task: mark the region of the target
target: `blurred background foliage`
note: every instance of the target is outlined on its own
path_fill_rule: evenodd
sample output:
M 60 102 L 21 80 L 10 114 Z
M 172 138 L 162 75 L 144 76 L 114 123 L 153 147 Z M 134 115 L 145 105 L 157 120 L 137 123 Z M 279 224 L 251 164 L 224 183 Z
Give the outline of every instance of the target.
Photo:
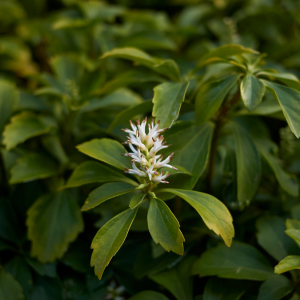
M 236 233 L 235 240 L 247 243 L 233 245 L 234 252 L 228 253 L 224 246 L 217 246 L 220 240 L 207 229 L 194 211 L 176 198 L 170 201 L 170 206 L 180 222 L 187 241 L 184 257 L 167 252 L 151 241 L 145 220 L 146 210 L 140 209 L 127 240 L 105 272 L 102 281 L 98 280 L 89 264 L 91 252 L 90 243 L 97 230 L 111 218 L 128 207 L 130 195 L 119 196 L 88 213 L 81 213 L 79 209 L 90 191 L 97 186 L 91 178 L 87 185 L 75 180 L 68 185 L 73 189 L 63 189 L 73 170 L 88 159 L 75 149 L 78 144 L 96 137 L 107 137 L 122 141 L 126 138 L 120 129 L 131 118 L 151 112 L 152 106 L 145 101 L 153 99 L 153 87 L 166 80 L 164 75 L 128 61 L 111 58 L 99 60 L 104 53 L 120 47 L 133 47 L 141 49 L 155 57 L 174 60 L 179 65 L 182 78 L 188 77 L 200 58 L 217 47 L 228 44 L 236 44 L 251 48 L 263 54 L 264 67 L 300 77 L 300 2 L 293 0 L 220 0 L 207 1 L 187 0 L 132 0 L 106 1 L 54 0 L 0 0 L 0 130 L 1 134 L 0 271 L 0 291 L 0 299 L 63 300 L 130 299 L 176 299 L 180 300 L 239 299 L 246 300 L 257 299 L 299 299 L 299 275 L 296 270 L 284 277 L 271 277 L 272 267 L 289 254 L 299 254 L 296 244 L 284 234 L 286 217 L 300 220 L 298 191 L 292 196 L 279 186 L 269 166 L 263 161 L 262 186 L 248 208 L 237 203 L 229 180 L 225 178 L 227 189 L 219 189 L 222 171 L 231 179 L 230 158 L 219 157 L 212 193 L 228 205 L 233 215 Z M 300 169 L 300 144 L 289 129 L 281 112 L 268 106 L 269 111 L 257 115 L 255 124 L 245 118 L 241 122 L 255 133 L 268 134 L 273 142 L 269 146 L 284 172 L 293 174 L 292 180 L 299 181 Z M 242 268 L 245 260 L 264 275 L 239 276 L 236 269 L 224 276 L 231 279 L 192 276 L 191 270 L 193 263 L 205 252 L 205 258 L 197 261 L 194 268 L 203 268 L 203 259 L 212 263 L 216 260 L 216 269 L 228 260 Z M 197 72 L 197 79 L 192 79 L 179 120 L 190 121 L 194 116 L 192 107 L 197 84 L 208 74 L 212 77 L 218 73 L 218 67 L 214 66 Z M 205 177 L 199 179 L 195 189 L 207 192 Z M 273 286 L 282 287 L 283 292 L 272 295 Z M 280 247 L 279 254 L 271 251 Z M 256 257 L 258 261 L 253 261 L 248 257 Z M 205 275 L 221 275 L 212 272 Z M 216 257 L 225 257 L 218 262 Z M 152 293 L 142 294 L 150 289 Z

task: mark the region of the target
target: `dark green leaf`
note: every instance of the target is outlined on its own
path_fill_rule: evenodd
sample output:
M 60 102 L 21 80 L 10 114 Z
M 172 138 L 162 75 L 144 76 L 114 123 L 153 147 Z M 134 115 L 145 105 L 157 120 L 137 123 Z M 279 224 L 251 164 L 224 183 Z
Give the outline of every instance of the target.
M 277 300 L 281 299 L 292 292 L 294 288 L 290 280 L 284 276 L 282 275 L 274 275 L 266 280 L 261 286 L 259 290 L 258 298 L 256 299 L 261 300 Z
M 48 156 L 41 153 L 28 153 L 18 159 L 16 164 L 11 170 L 11 174 L 10 183 L 13 184 L 21 182 L 39 179 L 46 178 L 51 176 L 56 175 L 59 170 L 55 161 Z
M 49 153 L 59 162 L 63 165 L 67 164 L 69 160 L 69 159 L 66 154 L 64 149 L 58 136 L 52 135 L 45 135 L 47 136 L 43 136 L 42 141 L 43 144 Z
M 262 80 L 268 90 L 278 101 L 282 109 L 284 115 L 286 119 L 291 130 L 295 135 L 298 139 L 300 136 L 300 124 L 299 120 L 300 110 L 300 92 L 290 88 L 270 82 L 271 81 Z
M 130 70 L 115 77 L 110 81 L 109 81 L 99 90 L 99 94 L 105 94 L 110 93 L 113 91 L 122 87 L 125 87 L 130 85 L 133 84 L 137 85 L 138 83 L 151 82 L 162 82 L 163 78 L 155 73 L 148 70 L 148 72 L 143 70 Z
M 167 252 L 172 251 L 180 255 L 184 254 L 183 241 L 184 243 L 184 238 L 179 228 L 180 226 L 179 222 L 166 204 L 161 200 L 157 198 L 151 198 L 150 205 L 147 218 L 148 222 L 149 231 L 155 243 L 159 243 Z
M 135 217 L 137 212 L 137 208 L 133 209 L 134 210 L 129 209 L 123 212 L 116 216 L 107 223 L 98 231 L 93 240 L 91 247 L 93 251 L 91 259 L 91 266 L 95 266 L 95 273 L 101 280 L 104 270 L 109 263 L 111 259 L 118 251 L 124 242 L 133 221 Z
M 242 281 L 237 282 L 233 280 L 230 280 L 218 278 L 210 278 L 205 286 L 203 297 L 203 300 L 238 300 L 243 296 L 246 291 L 248 287 L 248 284 Z
M 5 139 L 3 141 L 7 149 L 10 150 L 19 144 L 23 142 L 32 137 L 47 133 L 51 129 L 53 125 L 49 120 L 40 116 L 28 112 L 24 112 L 18 115 L 17 115 L 12 118 L 10 123 L 6 126 L 3 134 Z
M 168 300 L 168 298 L 162 294 L 154 291 L 143 291 L 128 299 L 131 300 Z
M 213 230 L 217 235 L 221 235 L 226 245 L 230 247 L 232 240 L 234 236 L 234 230 L 232 222 L 233 221 L 230 213 L 226 206 L 220 201 L 214 197 L 208 194 L 202 193 L 196 191 L 192 191 L 166 188 L 159 191 L 160 192 L 165 192 L 172 193 L 182 198 L 195 208 L 197 212 L 198 212 L 209 229 Z
M 18 98 L 18 93 L 14 85 L 6 81 L 2 80 L 0 80 L 0 133 L 11 114 L 15 105 L 17 104 Z
M 95 207 L 100 204 L 110 199 L 123 194 L 131 192 L 135 190 L 135 186 L 132 186 L 134 185 L 123 182 L 116 182 L 114 183 L 108 183 L 101 186 L 91 192 L 85 202 L 81 210 L 84 211 L 88 210 Z
M 79 111 L 84 112 L 89 112 L 108 107 L 118 106 L 127 107 L 134 106 L 139 104 L 143 101 L 142 100 L 138 94 L 136 94 L 130 90 L 125 88 L 123 89 L 119 89 L 115 92 L 111 93 L 100 99 L 98 98 L 94 98 L 90 100 L 89 101 L 86 106 L 85 106 Z
M 57 300 L 61 300 L 63 299 L 62 295 L 63 293 L 62 289 L 62 285 L 58 277 L 54 278 L 47 278 L 40 276 L 38 276 L 36 280 L 34 285 L 34 289 L 30 300 L 53 300 L 53 299 Z
M 76 58 L 71 56 L 56 56 L 51 60 L 51 64 L 61 84 L 68 88 L 76 83 L 78 83 L 83 74 L 83 69 Z
M 19 256 L 16 256 L 16 257 L 10 260 L 4 267 L 5 271 L 11 274 L 20 284 L 22 286 L 23 292 L 26 298 L 28 298 L 33 286 L 32 276 L 29 268 L 25 260 Z
M 128 121 L 138 115 L 145 114 L 152 111 L 153 105 L 154 104 L 150 101 L 146 101 L 144 102 L 139 104 L 133 107 L 131 107 L 123 111 L 116 116 L 114 120 L 111 124 L 108 130 L 109 131 L 113 130 L 116 127 L 123 124 L 128 124 Z
M 177 267 L 162 272 L 150 275 L 149 277 L 153 280 L 159 284 L 164 286 L 166 288 L 175 296 L 177 300 L 193 300 L 192 292 L 193 288 L 193 283 L 191 273 L 192 267 L 195 261 L 196 257 L 194 256 L 187 256 Z
M 207 250 L 194 265 L 193 273 L 198 274 L 202 277 L 216 275 L 223 278 L 240 279 L 263 281 L 274 275 L 272 267 L 266 258 L 254 247 L 240 242 L 236 242 L 232 244 L 231 248 L 227 248 L 224 244 L 214 248 Z
M 254 110 L 261 102 L 265 92 L 265 85 L 258 79 L 250 73 L 247 73 L 247 74 L 243 79 L 241 83 L 241 97 L 245 105 L 248 109 L 250 111 Z
M 207 123 L 201 126 L 185 126 L 190 124 L 180 123 L 174 125 L 170 131 L 165 133 L 165 140 L 172 145 L 166 150 L 161 153 L 164 155 L 168 155 L 175 152 L 172 162 L 172 165 L 178 165 L 184 168 L 193 175 L 192 177 L 188 176 L 185 177 L 186 179 L 180 187 L 190 189 L 193 187 L 203 172 L 208 161 L 214 125 L 211 123 Z M 170 184 L 172 184 L 172 177 L 170 177 Z
M 122 174 L 108 166 L 94 161 L 87 161 L 77 166 L 69 179 L 67 183 L 66 187 L 75 187 L 90 183 L 97 182 L 107 182 L 111 181 L 126 182 L 133 184 L 137 184 L 133 181 Z
M 279 184 L 284 191 L 293 196 L 298 196 L 299 194 L 299 186 L 296 178 L 285 172 L 281 167 L 277 158 L 272 155 L 268 146 L 268 144 L 261 140 L 259 141 L 256 140 L 256 146 L 260 153 L 264 158 L 270 166 L 274 172 Z
M 278 261 L 282 260 L 285 256 L 292 254 L 296 254 L 298 250 L 295 243 L 284 233 L 285 229 L 285 224 L 282 218 L 277 217 L 273 217 L 264 217 L 257 220 L 256 226 L 258 231 L 257 235 L 257 239 L 260 246 L 269 253 L 272 257 Z
M 156 31 L 141 31 L 143 32 L 138 32 L 130 36 L 125 38 L 121 45 L 127 47 L 134 47 L 139 48 L 145 50 L 156 50 L 161 49 L 172 50 L 176 50 L 177 46 L 175 42 L 170 38 L 166 35 L 165 36 L 162 32 Z
M 0 237 L 17 245 L 21 244 L 20 243 L 21 238 L 21 234 L 19 222 L 17 214 L 15 209 L 12 204 L 12 200 L 4 198 L 0 198 Z
M 2 269 L 0 269 L 0 300 L 24 300 L 25 298 L 23 294 L 22 288 L 18 282 L 8 273 L 7 273 Z
M 181 106 L 184 100 L 185 96 L 189 83 L 190 82 L 184 83 L 174 83 L 168 82 L 170 83 L 164 83 L 155 87 L 154 90 L 154 97 L 152 101 L 154 104 L 152 115 L 156 117 L 156 121 L 160 120 L 160 128 L 170 127 L 173 123 L 178 117 Z
M 208 83 L 202 86 L 199 91 L 196 97 L 195 108 L 195 113 L 196 123 L 200 125 L 204 124 L 206 122 L 217 112 L 226 96 L 230 90 L 235 84 L 239 80 L 240 75 L 235 74 L 229 76 L 224 79 L 213 82 Z
M 25 256 L 25 258 L 27 262 L 36 272 L 42 276 L 56 277 L 56 264 L 54 263 L 43 264 L 41 263 L 37 260 L 31 257 L 27 256 Z
M 104 162 L 122 170 L 124 170 L 131 167 L 129 158 L 121 155 L 127 152 L 125 148 L 119 143 L 115 140 L 104 138 L 102 139 L 95 139 L 91 141 L 83 143 L 77 147 L 79 151 L 89 156 Z
M 260 181 L 261 171 L 260 155 L 251 137 L 236 123 L 232 123 L 231 127 L 233 131 L 235 146 L 237 166 L 237 198 L 240 203 L 244 203 L 248 205 L 255 194 L 257 190 Z
M 61 258 L 66 251 L 70 242 L 74 241 L 79 233 L 83 231 L 83 221 L 77 201 L 73 194 L 66 190 L 64 190 L 55 195 L 45 195 L 39 198 L 28 210 L 26 224 L 28 228 L 28 237 L 32 242 L 31 255 L 37 257 L 42 262 L 52 262 L 57 258 Z

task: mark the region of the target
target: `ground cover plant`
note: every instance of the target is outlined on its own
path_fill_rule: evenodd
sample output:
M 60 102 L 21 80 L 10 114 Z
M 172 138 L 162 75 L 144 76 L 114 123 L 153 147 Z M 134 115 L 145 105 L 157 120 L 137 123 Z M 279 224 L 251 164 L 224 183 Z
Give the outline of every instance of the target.
M 300 214 L 299 191 L 300 161 L 300 21 L 300 2 L 288 0 L 253 1 L 229 0 L 200 1 L 190 0 L 138 1 L 134 0 L 98 1 L 63 0 L 0 0 L 0 286 L 0 300 L 98 300 L 102 299 L 161 300 L 252 300 L 300 299 Z

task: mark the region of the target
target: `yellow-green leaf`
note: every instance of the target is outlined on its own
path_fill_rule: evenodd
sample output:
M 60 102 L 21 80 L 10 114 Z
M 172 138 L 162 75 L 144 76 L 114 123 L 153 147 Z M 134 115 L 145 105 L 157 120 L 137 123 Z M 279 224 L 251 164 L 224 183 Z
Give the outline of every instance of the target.
M 112 258 L 118 251 L 124 242 L 133 221 L 135 217 L 137 212 L 137 208 L 133 209 L 128 209 L 116 216 L 107 223 L 98 231 L 93 240 L 91 247 L 93 251 L 91 259 L 91 266 L 95 266 L 95 273 L 101 280 L 104 270 L 109 263 Z
M 265 85 L 258 79 L 250 73 L 247 73 L 247 74 L 243 79 L 241 83 L 241 97 L 246 107 L 250 111 L 254 110 L 261 102 L 263 97 L 265 93 Z
M 159 190 L 160 193 L 165 192 L 172 193 L 182 198 L 195 208 L 197 212 L 198 212 L 209 229 L 213 230 L 217 235 L 221 235 L 226 245 L 230 247 L 234 233 L 233 220 L 229 211 L 225 205 L 220 201 L 211 195 L 194 191 L 175 189 L 170 189 L 165 189 Z

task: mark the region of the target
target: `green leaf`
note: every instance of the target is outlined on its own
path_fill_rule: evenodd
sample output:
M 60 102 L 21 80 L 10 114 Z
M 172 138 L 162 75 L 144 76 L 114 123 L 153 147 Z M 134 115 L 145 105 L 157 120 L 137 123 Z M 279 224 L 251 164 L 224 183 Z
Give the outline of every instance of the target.
M 277 99 L 282 109 L 284 115 L 286 119 L 291 130 L 295 135 L 298 139 L 300 136 L 300 124 L 299 120 L 300 110 L 300 93 L 294 89 L 270 82 L 271 81 L 262 80 L 268 90 L 273 96 L 273 97 Z
M 180 81 L 180 74 L 179 69 L 176 63 L 172 60 L 166 60 L 155 58 L 151 56 L 145 52 L 136 48 L 127 47 L 125 48 L 116 48 L 109 52 L 104 53 L 104 54 L 101 58 L 105 58 L 112 57 L 121 58 L 131 60 L 142 65 L 144 65 L 168 77 L 174 81 Z
M 181 188 L 190 189 L 194 186 L 204 170 L 208 161 L 214 125 L 213 123 L 207 123 L 201 126 L 189 126 L 189 123 L 183 122 L 174 125 L 170 130 L 165 132 L 165 140 L 172 145 L 167 149 L 162 151 L 163 156 L 176 152 L 172 160 L 172 165 L 178 165 L 184 168 L 194 176 L 185 176 L 186 180 L 182 182 Z M 170 177 L 170 184 L 172 184 L 172 177 Z
M 278 265 L 275 266 L 274 272 L 277 274 L 279 274 L 296 269 L 300 269 L 300 256 L 295 255 L 291 255 L 284 258 L 284 259 L 280 261 Z
M 146 194 L 140 193 L 141 194 L 136 194 L 131 200 L 129 204 L 130 209 L 134 209 L 135 207 L 139 205 L 146 200 L 145 198 Z
M 63 287 L 61 282 L 58 276 L 55 278 L 47 278 L 40 276 L 36 276 L 34 287 L 30 300 L 50 300 L 54 299 L 59 300 L 63 300 Z M 68 293 L 69 294 L 70 293 L 65 286 L 64 292 Z M 76 284 L 75 281 L 74 284 Z
M 177 83 L 167 82 L 169 83 L 164 83 L 155 87 L 154 90 L 154 97 L 152 101 L 154 104 L 152 115 L 156 118 L 156 121 L 160 120 L 160 128 L 170 127 L 173 123 L 178 117 L 181 106 L 184 100 L 185 96 L 189 83 L 190 82 L 181 83 L 183 82 Z
M 296 178 L 285 172 L 281 167 L 279 163 L 278 158 L 274 157 L 270 152 L 271 149 L 268 149 L 268 144 L 265 143 L 261 140 L 256 140 L 256 146 L 260 153 L 264 158 L 267 162 L 275 174 L 276 177 L 281 188 L 289 194 L 295 197 L 299 195 L 299 186 Z
M 135 190 L 135 186 L 132 186 L 134 185 L 123 182 L 118 182 L 113 183 L 108 183 L 101 186 L 91 192 L 85 202 L 81 210 L 84 211 L 91 209 L 104 202 L 107 200 L 123 194 L 131 192 Z
M 17 103 L 18 99 L 18 94 L 17 90 L 14 85 L 6 81 L 2 80 L 0 80 L 0 134 L 5 124 L 9 118 L 12 112 L 14 107 Z
M 234 228 L 232 222 L 233 221 L 230 213 L 226 206 L 220 201 L 214 197 L 208 194 L 202 193 L 196 191 L 192 191 L 176 189 L 170 189 L 169 188 L 165 189 L 159 190 L 159 192 L 165 192 L 172 193 L 182 198 L 195 208 L 197 212 L 198 212 L 209 229 L 213 230 L 217 235 L 221 235 L 226 245 L 230 247 L 232 240 L 234 236 Z
M 22 286 L 23 292 L 26 298 L 28 298 L 33 286 L 33 282 L 31 272 L 26 262 L 22 257 L 18 256 L 16 256 L 7 263 L 4 266 L 5 271 L 11 274 L 20 284 Z
M 241 83 L 241 97 L 245 105 L 248 109 L 250 111 L 254 110 L 261 102 L 263 97 L 265 93 L 265 85 L 258 79 L 250 73 L 247 73 L 247 74 L 243 79 Z
M 13 205 L 13 202 L 9 199 L 2 197 L 0 197 L 0 238 L 4 239 L 5 241 L 9 241 L 21 247 L 21 232 L 19 224 L 19 219 L 16 210 Z
M 142 100 L 138 94 L 136 94 L 130 90 L 125 88 L 123 88 L 111 93 L 100 99 L 98 98 L 94 98 L 90 100 L 89 101 L 87 105 L 83 107 L 80 111 L 83 112 L 89 112 L 108 107 L 119 106 L 126 107 L 134 106 L 139 104 L 142 103 Z
M 214 62 L 215 59 L 224 59 L 233 56 L 240 55 L 246 53 L 252 53 L 257 54 L 259 53 L 249 48 L 245 48 L 239 45 L 229 44 L 230 45 L 225 45 L 213 50 L 207 54 L 198 62 L 197 67 L 198 68 L 199 68 L 209 63 Z
M 121 155 L 127 153 L 126 149 L 118 142 L 115 140 L 104 138 L 102 139 L 94 139 L 90 141 L 77 146 L 77 149 L 81 152 L 89 156 L 104 162 L 122 170 L 125 170 L 125 168 L 131 168 L 130 161 L 126 156 Z
M 287 229 L 285 232 L 285 233 L 297 242 L 300 243 L 300 230 L 296 229 Z
M 158 75 L 154 72 L 147 70 L 141 70 L 137 69 L 137 70 L 133 69 L 135 70 L 130 70 L 114 77 L 114 78 L 106 83 L 97 93 L 101 94 L 105 94 L 110 93 L 113 91 L 122 87 L 125 87 L 130 85 L 133 84 L 137 85 L 138 83 L 151 82 L 161 82 L 165 80 L 162 77 Z
M 195 104 L 195 117 L 197 125 L 201 125 L 208 121 L 219 109 L 224 99 L 230 90 L 236 83 L 241 75 L 235 74 L 229 76 L 224 79 L 213 82 L 208 83 L 203 85 L 200 89 L 196 97 Z
M 176 50 L 177 48 L 177 44 L 171 39 L 166 35 L 159 31 L 143 31 L 132 34 L 128 38 L 128 36 L 121 42 L 121 46 L 128 47 L 132 47 L 139 48 L 145 50 L 157 50 L 161 49 L 172 50 Z
M 93 251 L 91 259 L 91 266 L 95 266 L 95 274 L 101 279 L 105 268 L 109 263 L 111 259 L 118 251 L 124 242 L 133 221 L 135 217 L 137 212 L 137 208 L 133 209 L 134 210 L 128 209 L 116 216 L 107 223 L 98 231 L 93 240 L 91 247 Z
M 31 255 L 38 258 L 42 262 L 52 262 L 63 256 L 67 249 L 70 242 L 74 241 L 79 233 L 83 231 L 84 224 L 76 198 L 71 192 L 65 190 L 53 195 L 50 194 L 42 196 L 37 200 L 34 203 L 27 212 L 27 217 L 26 224 L 28 228 L 28 237 L 32 242 Z
M 278 261 L 282 260 L 285 257 L 290 254 L 296 254 L 298 250 L 294 242 L 284 233 L 285 228 L 285 224 L 282 218 L 272 216 L 268 216 L 270 217 L 265 217 L 258 219 L 256 223 L 256 227 L 258 231 L 257 235 L 257 239 L 260 246 L 269 253 L 272 257 Z
M 53 157 L 63 165 L 65 165 L 68 163 L 69 159 L 66 154 L 64 149 L 58 136 L 54 135 L 46 135 L 42 137 L 42 142 L 45 148 Z
M 259 290 L 258 298 L 256 299 L 261 300 L 277 300 L 281 299 L 292 292 L 294 288 L 290 280 L 284 276 L 282 275 L 274 275 L 266 280 L 261 286 Z
M 292 297 L 293 298 L 288 299 L 291 300 L 300 300 L 300 295 L 299 294 L 295 292 Z
M 54 263 L 43 264 L 41 263 L 37 260 L 31 257 L 26 255 L 25 258 L 27 262 L 36 272 L 42 276 L 56 277 L 56 264 Z
M 143 291 L 139 293 L 128 299 L 131 300 L 169 300 L 169 298 L 168 298 L 162 294 L 154 291 Z
M 123 124 L 128 124 L 128 121 L 138 115 L 145 114 L 151 112 L 153 107 L 153 103 L 150 101 L 145 101 L 133 107 L 127 108 L 129 109 L 124 110 L 117 115 L 114 120 L 111 124 L 108 130 L 109 131 L 111 131 L 116 127 Z
M 242 281 L 237 282 L 233 280 L 230 280 L 218 278 L 210 278 L 205 286 L 203 297 L 203 300 L 238 300 L 243 296 L 246 291 L 248 287 L 248 284 Z
M 254 280 L 263 281 L 274 275 L 272 267 L 267 259 L 254 247 L 240 242 L 234 242 L 230 249 L 223 245 L 207 250 L 194 265 L 193 273 L 198 274 L 202 277 L 207 276 L 216 276 L 224 278 Z
M 291 230 L 291 229 L 300 231 L 300 222 L 299 220 L 287 219 L 286 222 L 286 226 L 287 230 L 290 230 Z M 288 233 L 286 230 L 285 233 L 289 235 L 289 236 L 293 238 L 294 237 L 289 234 L 290 233 L 293 235 L 294 235 L 293 232 L 288 231 L 290 232 Z M 299 241 L 296 239 L 294 239 L 298 246 L 300 247 L 300 241 Z M 291 254 L 293 253 L 288 253 Z
M 248 205 L 255 194 L 257 190 L 260 181 L 261 171 L 261 167 L 260 156 L 258 151 L 252 139 L 247 132 L 242 129 L 239 125 L 235 123 L 231 123 L 231 128 L 233 131 L 236 155 L 237 167 L 237 198 L 240 203 L 245 203 Z
M 51 59 L 51 65 L 61 84 L 67 87 L 73 83 L 79 83 L 80 78 L 83 76 L 83 68 L 76 57 L 64 55 L 60 55 L 55 57 Z
M 172 212 L 166 204 L 161 200 L 157 198 L 151 198 L 147 217 L 148 223 L 149 231 L 155 243 L 157 244 L 159 243 L 167 252 L 172 251 L 182 256 L 184 252 L 183 244 L 184 240 L 182 233 L 179 229 L 180 225 L 178 221 Z
M 22 288 L 18 282 L 11 275 L 7 273 L 2 269 L 0 269 L 0 300 L 24 300 L 25 298 L 23 294 Z
M 13 184 L 21 182 L 45 178 L 50 177 L 57 174 L 59 170 L 57 165 L 55 161 L 48 156 L 41 153 L 28 153 L 18 159 L 16 164 L 11 170 L 11 174 L 10 183 Z
M 87 161 L 77 166 L 73 172 L 66 185 L 67 188 L 80 186 L 85 184 L 97 182 L 106 182 L 113 181 L 122 182 L 126 182 L 137 185 L 137 183 L 115 170 L 110 167 L 100 163 L 93 161 Z
M 162 285 L 170 291 L 174 295 L 177 300 L 192 300 L 193 298 L 192 294 L 193 288 L 193 282 L 191 274 L 192 267 L 195 261 L 196 257 L 191 255 L 187 257 L 178 265 L 170 270 L 165 271 L 158 273 L 153 274 L 149 276 L 149 277 L 160 285 Z
M 3 134 L 4 137 L 3 142 L 8 150 L 10 150 L 19 144 L 25 141 L 30 138 L 49 132 L 53 125 L 47 119 L 29 112 L 24 112 L 18 115 L 17 115 L 12 118 L 10 123 L 5 127 Z
M 75 241 L 75 242 L 71 244 L 69 248 L 67 253 L 65 254 L 61 260 L 61 262 L 75 270 L 79 272 L 85 273 L 89 273 L 89 275 L 91 270 L 90 261 L 90 247 L 89 243 L 86 243 L 86 241 L 79 238 Z
M 298 91 L 300 91 L 300 83 L 298 78 L 294 75 L 290 73 L 275 73 L 262 71 L 255 75 L 259 76 L 262 75 L 269 77 L 272 80 L 276 79 L 280 81 L 290 87 Z

